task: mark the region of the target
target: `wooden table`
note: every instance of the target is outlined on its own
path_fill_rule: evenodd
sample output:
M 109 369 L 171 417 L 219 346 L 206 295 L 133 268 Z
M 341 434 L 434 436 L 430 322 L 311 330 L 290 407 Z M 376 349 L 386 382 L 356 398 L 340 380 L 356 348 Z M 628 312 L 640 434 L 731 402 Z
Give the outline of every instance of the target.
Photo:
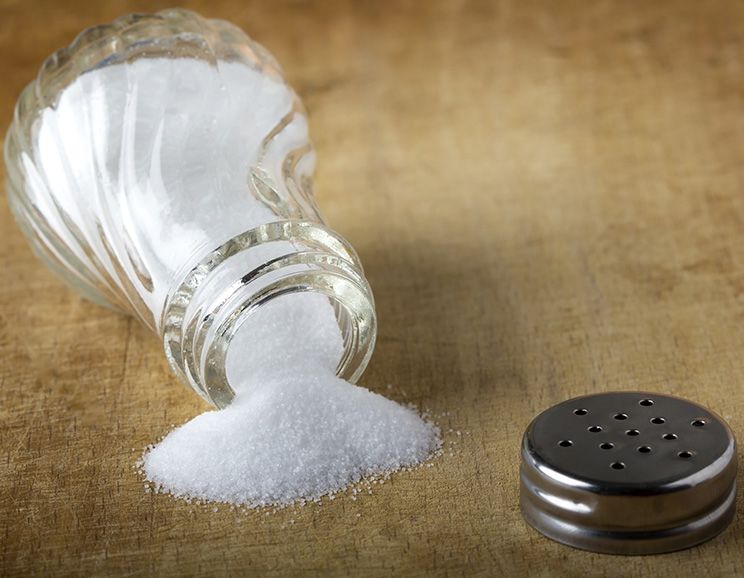
M 570 396 L 616 389 L 642 389 L 686 396 L 720 412 L 741 435 L 744 421 L 744 4 L 732 2 L 481 2 L 325 3 L 200 0 L 184 4 L 209 16 L 232 19 L 276 54 L 308 108 L 319 159 L 316 193 L 330 223 L 358 248 L 377 298 L 381 334 L 363 385 L 439 414 L 448 450 L 433 466 L 395 476 L 371 495 L 269 514 L 199 506 L 146 492 L 133 466 L 145 446 L 207 407 L 171 376 L 158 341 L 134 321 L 84 302 L 35 261 L 9 214 L 6 200 L 0 201 L 0 381 L 0 574 L 190 575 L 195 574 L 422 576 L 730 575 L 744 572 L 744 514 L 719 538 L 697 548 L 665 556 L 623 558 L 580 552 L 548 541 L 524 525 L 518 507 L 518 449 L 522 432 L 535 413 Z M 68 43 L 81 28 L 127 12 L 165 7 L 169 2 L 119 1 L 110 3 L 0 0 L 0 123 L 4 132 L 17 96 L 49 52 Z

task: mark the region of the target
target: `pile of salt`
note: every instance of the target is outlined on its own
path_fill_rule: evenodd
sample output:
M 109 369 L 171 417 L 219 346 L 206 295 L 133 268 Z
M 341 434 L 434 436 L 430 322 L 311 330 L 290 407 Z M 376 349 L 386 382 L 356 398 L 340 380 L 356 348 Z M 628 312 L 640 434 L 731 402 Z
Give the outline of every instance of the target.
M 234 403 L 224 410 L 204 413 L 174 431 L 144 457 L 144 470 L 148 478 L 161 488 L 178 496 L 259 506 L 285 504 L 300 500 L 312 500 L 342 489 L 366 476 L 384 474 L 421 463 L 440 447 L 438 430 L 412 410 L 379 395 L 335 377 L 327 348 L 341 346 L 339 330 L 328 301 L 317 295 L 300 295 L 282 298 L 256 314 L 262 318 L 249 320 L 255 329 L 242 335 L 252 334 L 254 346 L 250 356 L 263 357 L 259 372 L 243 373 L 258 366 L 251 361 L 241 366 L 242 357 L 227 366 L 238 389 Z M 315 337 L 309 341 L 303 338 L 309 334 Z

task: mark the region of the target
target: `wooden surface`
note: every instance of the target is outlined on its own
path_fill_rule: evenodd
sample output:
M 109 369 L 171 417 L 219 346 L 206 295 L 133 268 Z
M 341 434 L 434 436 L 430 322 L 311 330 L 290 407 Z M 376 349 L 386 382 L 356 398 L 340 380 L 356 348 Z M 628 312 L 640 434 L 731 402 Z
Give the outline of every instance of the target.
M 433 466 L 397 476 L 371 494 L 268 515 L 201 507 L 146 492 L 133 464 L 146 445 L 206 407 L 170 375 L 159 342 L 134 322 L 81 300 L 36 262 L 0 200 L 0 574 L 190 575 L 194 574 L 414 576 L 744 575 L 744 514 L 718 539 L 693 549 L 665 556 L 622 558 L 580 552 L 554 544 L 526 527 L 518 511 L 518 447 L 523 430 L 535 413 L 570 396 L 616 389 L 642 389 L 688 396 L 722 413 L 742 436 L 744 420 L 744 4 L 737 2 L 486 2 L 322 3 L 203 0 L 184 6 L 236 22 L 275 53 L 309 109 L 319 163 L 315 189 L 329 222 L 358 248 L 376 296 L 381 330 L 376 351 L 362 384 L 441 414 L 441 428 L 467 432 L 445 434 L 449 450 Z M 166 7 L 166 2 L 39 2 L 0 0 L 0 129 L 7 127 L 15 98 L 49 52 L 69 42 L 81 28 L 132 11 Z

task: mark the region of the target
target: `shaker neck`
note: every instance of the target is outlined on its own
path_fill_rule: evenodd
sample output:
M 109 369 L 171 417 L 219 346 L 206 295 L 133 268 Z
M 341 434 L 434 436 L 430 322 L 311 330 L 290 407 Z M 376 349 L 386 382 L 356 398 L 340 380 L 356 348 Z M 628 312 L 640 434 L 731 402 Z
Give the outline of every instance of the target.
M 230 404 L 235 395 L 226 371 L 227 355 L 236 334 L 251 315 L 279 297 L 306 292 L 325 295 L 333 306 L 343 341 L 343 352 L 336 369 L 336 375 L 354 383 L 362 374 L 372 354 L 376 337 L 376 321 L 373 297 L 357 255 L 348 242 L 334 232 L 313 221 L 286 220 L 264 224 L 233 237 L 212 251 L 191 269 L 167 299 L 160 325 L 166 355 L 173 370 L 209 403 L 221 408 Z

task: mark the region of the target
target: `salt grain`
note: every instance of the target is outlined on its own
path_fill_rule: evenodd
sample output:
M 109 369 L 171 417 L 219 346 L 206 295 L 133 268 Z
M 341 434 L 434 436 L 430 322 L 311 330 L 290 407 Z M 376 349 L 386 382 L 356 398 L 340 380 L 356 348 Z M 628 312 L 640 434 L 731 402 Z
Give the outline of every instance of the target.
M 314 501 L 369 476 L 415 466 L 440 450 L 439 430 L 413 410 L 336 377 L 335 370 L 345 351 L 335 312 L 322 295 L 302 293 L 283 297 L 259 308 L 239 330 L 228 351 L 226 372 L 237 396 L 228 408 L 204 413 L 171 432 L 159 445 L 147 449 L 141 463 L 145 476 L 156 488 L 193 501 L 214 501 L 253 506 L 282 505 L 303 500 Z M 131 181 L 132 215 L 145 237 L 158 240 L 163 260 L 148 262 L 155 284 L 152 294 L 143 296 L 152 310 L 160 311 L 170 285 L 171 263 L 181 264 L 221 235 L 231 236 L 277 217 L 244 189 L 249 168 L 256 160 L 261 141 L 292 105 L 294 96 L 285 85 L 241 63 L 221 63 L 219 67 L 186 58 L 154 58 L 101 67 L 87 72 L 64 89 L 55 106 L 45 109 L 39 132 L 40 154 L 53 167 L 57 157 L 57 129 L 63 127 L 69 139 L 77 135 L 76 153 L 80 159 L 77 186 L 97 191 L 99 174 L 90 167 L 117 165 L 121 143 L 124 112 L 136 108 L 136 143 L 158 143 L 158 157 L 135 165 L 144 172 Z M 167 228 L 169 214 L 184 208 L 172 206 L 156 187 L 178 187 L 179 202 L 201 208 L 187 226 Z M 92 109 L 110 121 L 100 123 L 102 143 L 111 141 L 101 160 L 75 127 L 86 126 Z M 306 127 L 301 115 L 285 131 L 302 141 Z M 276 243 L 272 251 L 298 251 L 298 247 Z M 205 101 L 222 115 L 202 115 Z M 201 138 L 183 139 L 184 119 L 188 119 L 190 134 Z M 210 211 L 210 204 L 219 203 L 236 210 Z M 255 266 L 249 255 L 241 266 L 248 272 Z M 217 183 L 219 198 L 203 194 Z M 138 155 L 153 154 L 149 147 L 139 147 Z M 136 98 L 126 92 L 136 84 Z M 196 167 L 185 175 L 183 167 Z

